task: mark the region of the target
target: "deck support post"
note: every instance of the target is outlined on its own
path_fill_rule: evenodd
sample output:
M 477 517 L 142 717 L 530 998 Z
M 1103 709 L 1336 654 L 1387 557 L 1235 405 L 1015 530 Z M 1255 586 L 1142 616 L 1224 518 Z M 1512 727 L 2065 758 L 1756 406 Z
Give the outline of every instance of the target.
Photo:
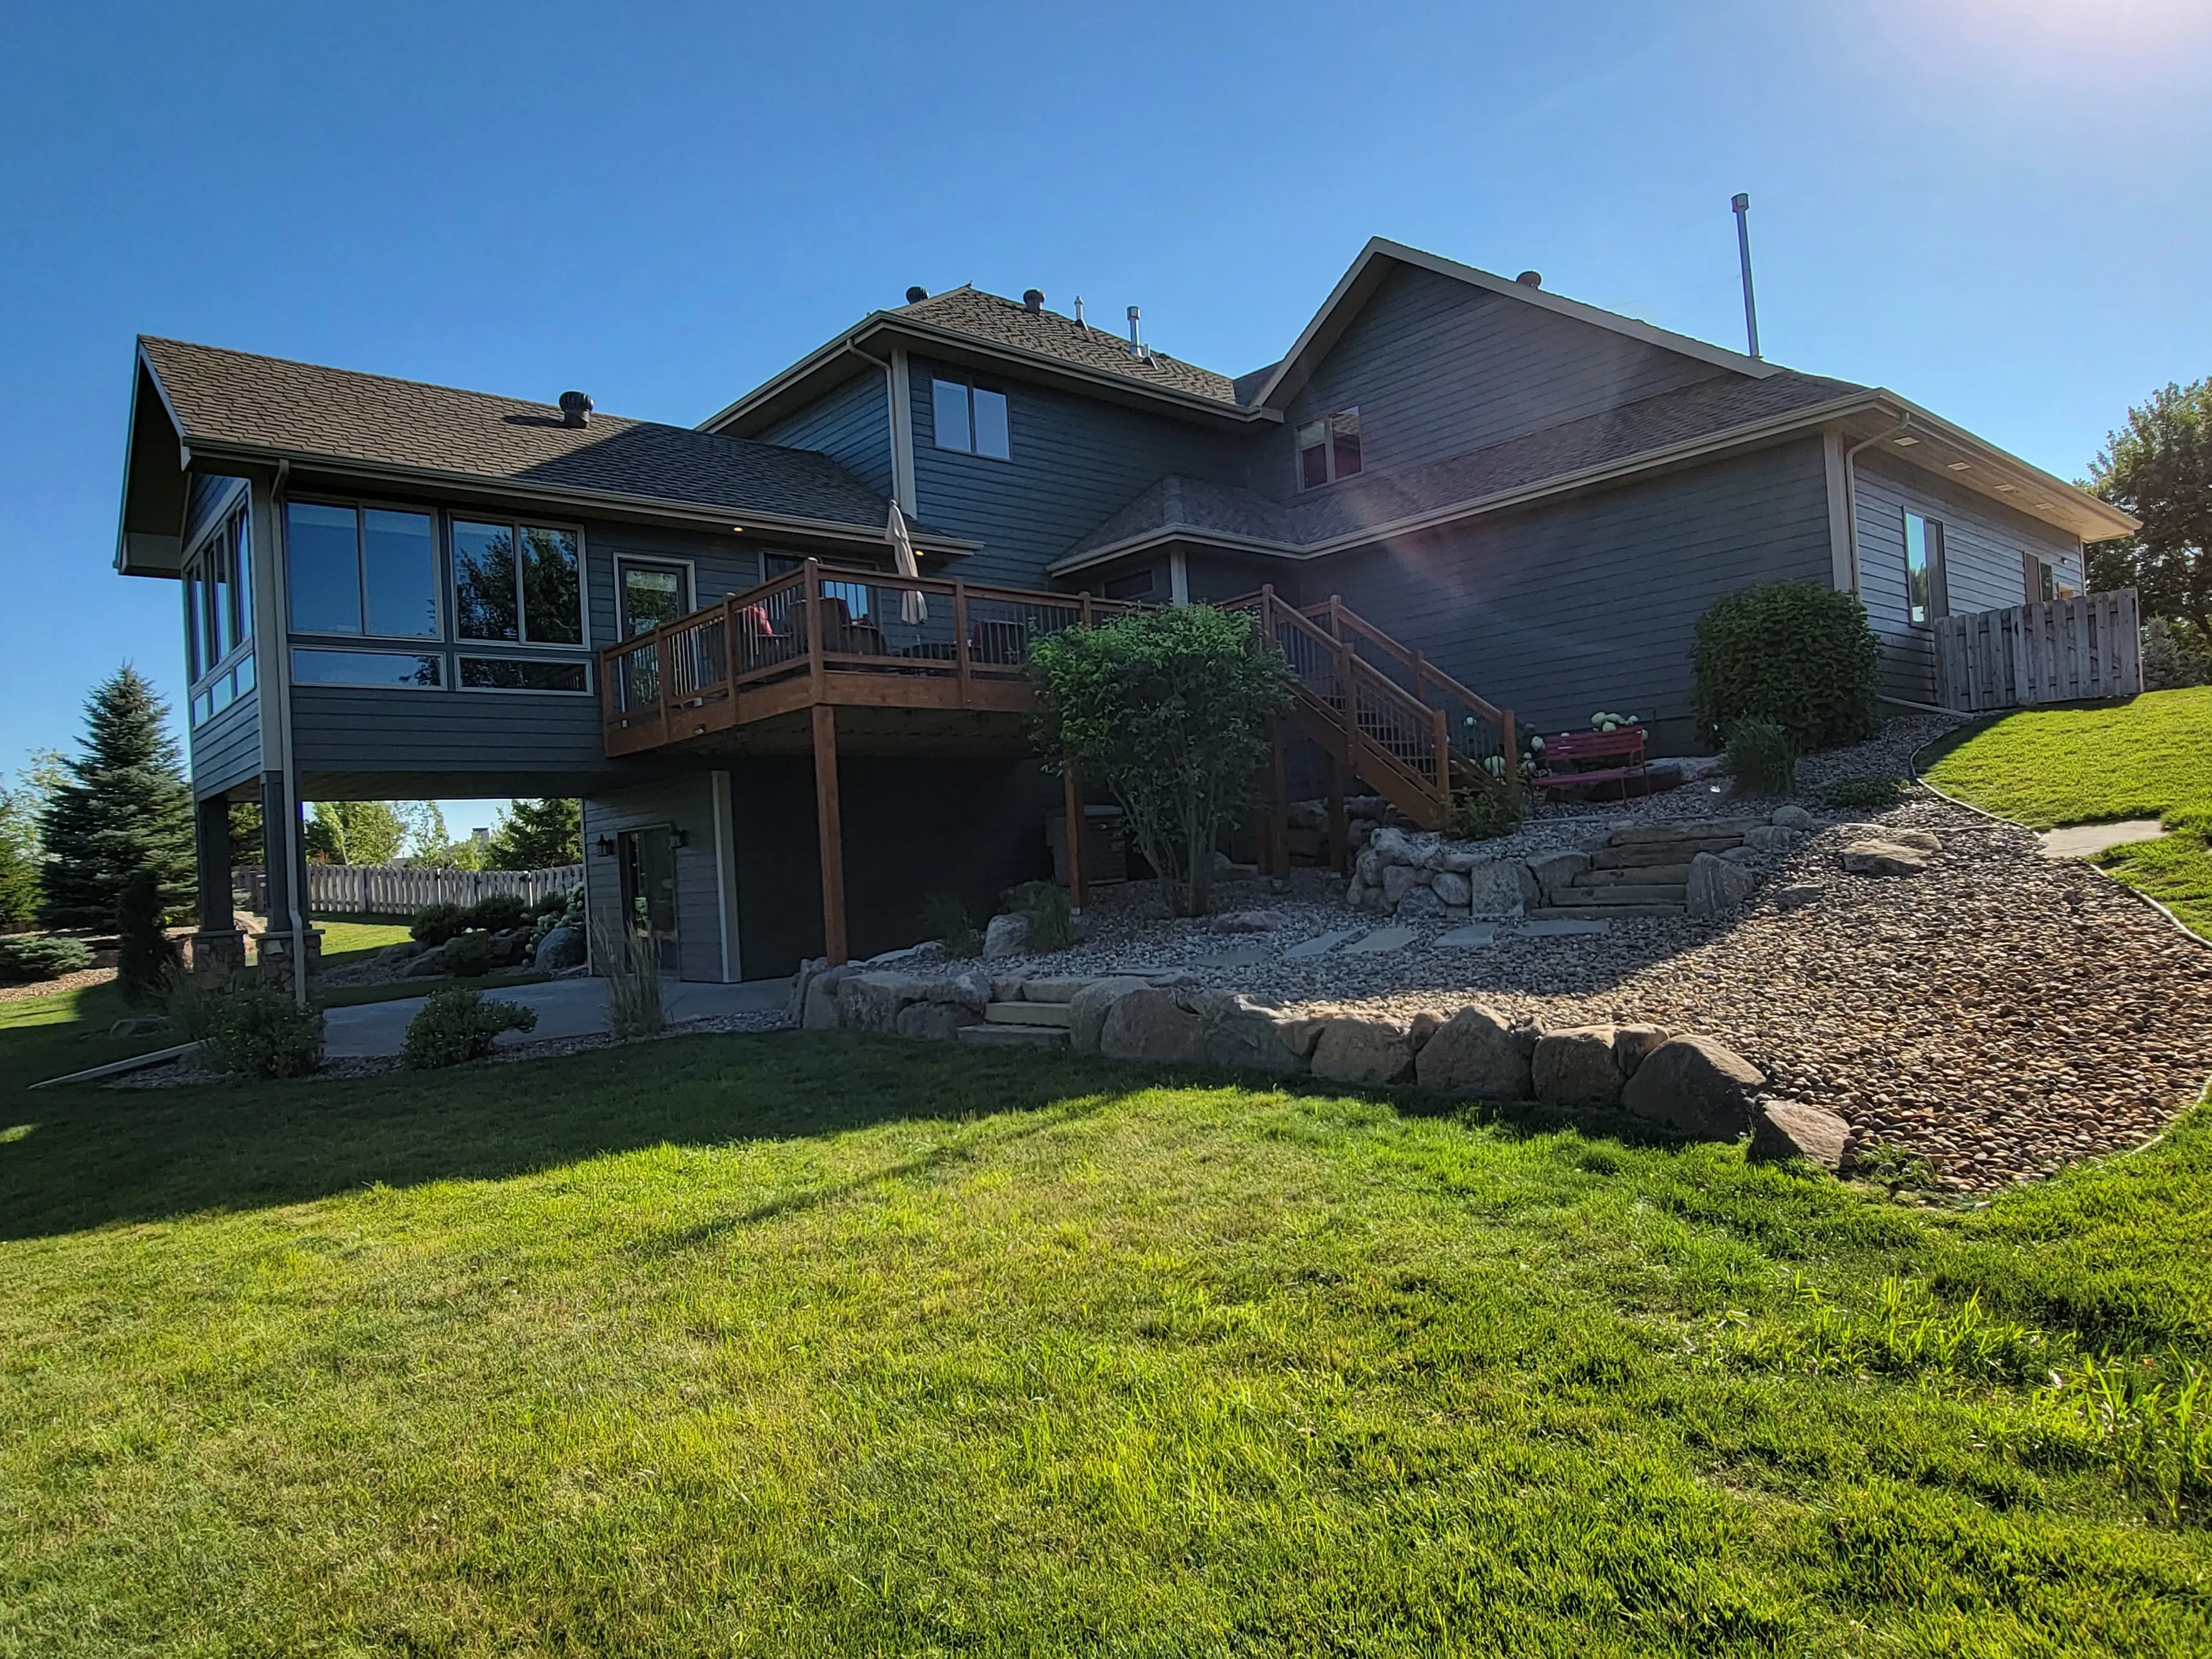
M 1291 872 L 1285 724 L 1279 717 L 1272 722 L 1268 869 L 1267 874 L 1286 881 Z
M 1348 824 L 1345 792 L 1345 762 L 1334 750 L 1327 751 L 1328 831 L 1331 863 L 1336 874 L 1348 875 L 1351 864 Z
M 1087 837 L 1087 817 L 1077 769 L 1070 763 L 1063 771 L 1066 822 L 1066 841 L 1071 909 L 1079 915 L 1087 905 L 1087 872 L 1085 867 L 1085 843 Z
M 1521 771 L 1519 749 L 1513 712 L 1509 709 L 1500 711 L 1499 727 L 1504 756 L 1504 780 L 1513 807 L 1513 816 L 1517 820 L 1525 810 Z
M 811 710 L 824 951 L 830 966 L 842 966 L 848 960 L 841 815 L 837 765 L 836 714 L 833 706 L 817 702 Z

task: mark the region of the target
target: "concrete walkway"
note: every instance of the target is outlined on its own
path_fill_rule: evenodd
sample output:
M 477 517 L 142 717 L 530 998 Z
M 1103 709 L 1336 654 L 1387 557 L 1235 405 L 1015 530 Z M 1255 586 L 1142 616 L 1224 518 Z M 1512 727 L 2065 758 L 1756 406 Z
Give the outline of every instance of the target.
M 538 1025 L 530 1033 L 505 1032 L 496 1042 L 501 1045 L 600 1034 L 608 1030 L 605 981 L 585 978 L 513 987 L 488 993 L 496 1000 L 523 1004 L 538 1012 Z M 398 1055 L 407 1026 L 427 997 L 414 997 L 380 1003 L 325 1010 L 325 1053 L 333 1059 Z M 663 1005 L 671 1023 L 781 1009 L 789 994 L 790 980 L 776 979 L 732 985 L 670 981 L 663 985 Z
M 2165 833 L 2160 819 L 2150 818 L 2061 828 L 2041 833 L 2039 837 L 2045 856 L 2053 858 L 2091 858 L 2111 847 L 2158 839 Z

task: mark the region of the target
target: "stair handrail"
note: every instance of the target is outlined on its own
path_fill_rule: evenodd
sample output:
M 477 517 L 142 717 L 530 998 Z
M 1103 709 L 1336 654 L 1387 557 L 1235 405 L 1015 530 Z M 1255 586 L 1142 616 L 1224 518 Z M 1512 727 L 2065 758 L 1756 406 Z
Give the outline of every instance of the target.
M 1304 615 L 1316 617 L 1325 615 L 1329 620 L 1328 632 L 1338 638 L 1347 629 L 1413 672 L 1416 677 L 1416 696 L 1421 695 L 1421 682 L 1431 682 L 1463 702 L 1492 725 L 1502 725 L 1510 718 L 1510 711 L 1501 709 L 1436 666 L 1422 653 L 1410 649 L 1342 604 L 1340 597 L 1333 593 L 1326 603 L 1308 608 Z

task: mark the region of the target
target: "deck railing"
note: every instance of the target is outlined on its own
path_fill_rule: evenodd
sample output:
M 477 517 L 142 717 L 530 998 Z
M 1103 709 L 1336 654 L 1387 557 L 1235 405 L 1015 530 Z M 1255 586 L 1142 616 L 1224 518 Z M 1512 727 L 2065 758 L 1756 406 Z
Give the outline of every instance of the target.
M 735 723 L 726 704 L 747 693 L 805 678 L 819 702 L 849 677 L 867 677 L 878 687 L 868 698 L 889 705 L 964 706 L 971 688 L 1022 682 L 1033 642 L 1069 627 L 1084 626 L 1138 607 L 1081 594 L 1067 595 L 840 569 L 810 560 L 800 568 L 603 652 L 603 711 L 612 752 L 646 748 L 698 728 L 700 711 L 719 709 L 718 726 Z

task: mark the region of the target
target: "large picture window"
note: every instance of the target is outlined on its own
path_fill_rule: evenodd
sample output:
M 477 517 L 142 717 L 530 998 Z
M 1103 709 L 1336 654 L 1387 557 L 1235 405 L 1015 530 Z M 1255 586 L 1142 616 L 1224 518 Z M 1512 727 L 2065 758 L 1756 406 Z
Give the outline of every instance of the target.
M 580 547 L 575 532 L 561 528 L 455 519 L 452 528 L 457 634 L 463 640 L 574 646 L 584 643 Z
M 434 523 L 428 513 L 294 501 L 287 504 L 286 533 L 293 629 L 298 632 L 436 639 L 441 635 Z
M 1943 526 L 1941 522 L 1909 511 L 1904 516 L 1908 616 L 1913 625 L 1926 625 L 1947 613 L 1946 586 L 1943 567 Z

